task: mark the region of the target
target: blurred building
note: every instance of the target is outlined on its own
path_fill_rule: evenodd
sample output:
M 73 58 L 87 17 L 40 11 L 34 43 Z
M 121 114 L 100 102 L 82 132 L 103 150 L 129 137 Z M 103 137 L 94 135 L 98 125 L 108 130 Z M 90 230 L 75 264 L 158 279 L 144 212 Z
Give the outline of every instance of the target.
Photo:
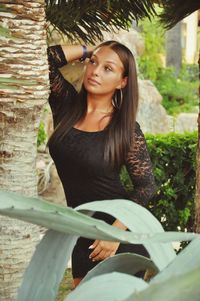
M 200 22 L 200 12 L 198 11 L 197 11 L 190 15 L 182 21 L 182 43 L 183 57 L 186 63 L 190 64 L 197 63 L 198 61 L 199 54 L 200 38 L 200 31 L 198 27 L 198 25 Z

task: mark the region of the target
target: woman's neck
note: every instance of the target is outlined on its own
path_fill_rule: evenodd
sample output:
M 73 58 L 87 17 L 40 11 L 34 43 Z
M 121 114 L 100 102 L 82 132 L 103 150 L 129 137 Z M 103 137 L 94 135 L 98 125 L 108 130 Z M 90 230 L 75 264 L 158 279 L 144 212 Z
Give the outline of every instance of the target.
M 105 95 L 107 96 L 101 95 L 92 95 L 88 94 L 87 99 L 87 113 L 93 113 L 91 112 L 97 113 L 101 113 L 105 114 L 109 113 L 113 111 L 112 98 L 111 96 Z

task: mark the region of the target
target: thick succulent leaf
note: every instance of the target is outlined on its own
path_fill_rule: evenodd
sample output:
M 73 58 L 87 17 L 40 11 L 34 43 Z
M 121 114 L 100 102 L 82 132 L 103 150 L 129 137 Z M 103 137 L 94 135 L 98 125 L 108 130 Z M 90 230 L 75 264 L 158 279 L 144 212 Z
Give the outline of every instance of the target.
M 142 244 L 146 242 L 156 241 L 160 241 L 160 234 L 150 233 L 135 233 L 121 230 L 107 224 L 103 221 L 88 216 L 71 208 L 62 206 L 45 201 L 40 198 L 27 197 L 16 193 L 4 191 L 0 191 L 0 214 L 19 219 L 46 227 L 47 228 L 66 233 L 68 233 L 93 239 L 97 239 L 117 241 L 128 243 Z M 98 203 L 107 203 L 109 202 L 112 207 L 114 205 L 113 200 L 111 201 L 101 201 L 95 202 L 98 210 Z M 193 234 L 187 233 L 185 235 L 186 239 L 193 239 Z M 129 207 L 134 206 L 133 202 L 129 202 L 125 200 L 121 200 L 129 203 Z M 166 240 L 162 239 L 165 243 L 172 240 L 168 236 Z M 119 210 L 124 209 L 124 204 L 122 201 Z M 178 241 L 179 239 L 179 233 L 175 233 Z M 145 209 L 141 207 L 142 213 Z M 155 239 L 158 234 L 158 240 Z
M 113 272 L 115 273 L 106 274 L 95 277 L 80 285 L 66 297 L 64 301 L 105 301 L 121 301 L 126 299 L 129 295 L 135 291 L 139 292 L 149 286 L 145 281 L 136 277 L 128 275 L 121 273 Z
M 156 276 L 152 279 L 151 283 L 157 283 L 165 280 L 174 276 L 182 275 L 191 271 L 196 268 L 200 268 L 200 238 L 197 238 L 192 241 L 191 241 L 189 245 L 183 249 L 183 251 L 179 253 L 173 261 L 162 271 Z
M 116 240 L 133 243 L 143 243 L 149 240 L 150 242 L 153 236 L 155 242 L 156 240 L 154 232 L 144 233 L 133 233 L 121 230 L 111 226 L 100 220 L 95 219 L 79 212 L 71 208 L 62 206 L 45 201 L 39 198 L 34 198 L 23 196 L 19 194 L 11 192 L 0 191 L 0 214 L 5 215 L 44 226 L 44 227 L 67 233 L 84 236 L 90 238 L 94 238 L 112 240 Z M 85 206 L 90 206 L 94 207 L 93 204 L 95 204 L 97 211 L 100 206 L 105 205 L 115 209 L 113 200 L 111 201 L 99 201 L 85 204 Z M 118 211 L 122 210 L 127 203 L 128 209 L 134 211 L 133 209 L 135 205 L 134 203 L 126 200 L 121 200 Z M 138 205 L 141 209 L 140 213 L 143 214 L 148 211 L 144 208 Z M 186 233 L 186 235 L 189 240 L 189 236 L 193 239 L 193 234 Z M 166 241 L 170 240 L 169 236 Z M 177 232 L 177 240 L 179 234 Z M 118 199 L 114 201 L 117 203 Z M 106 208 L 104 207 L 106 213 Z
M 140 271 L 144 271 L 147 269 L 151 270 L 156 274 L 158 271 L 158 269 L 153 262 L 149 259 L 143 256 L 131 253 L 124 253 L 122 254 L 118 254 L 112 257 L 110 257 L 101 262 L 91 270 L 88 273 L 81 282 L 80 286 L 81 285 L 86 281 L 87 281 L 96 276 L 114 272 L 118 272 L 127 274 L 131 275 L 135 275 L 136 273 Z
M 0 191 L 0 214 L 19 219 L 46 227 L 60 232 L 72 234 L 93 239 L 98 239 L 134 243 L 142 243 L 151 238 L 151 234 L 140 234 L 124 231 L 112 226 L 108 225 L 104 221 L 98 220 L 76 211 L 73 209 L 68 207 L 64 207 L 36 198 L 27 197 L 16 193 L 10 192 Z
M 160 282 L 155 284 L 150 284 L 148 288 L 138 293 L 134 293 L 130 295 L 127 299 L 121 299 L 121 301 L 159 301 L 163 300 L 172 301 L 186 301 L 190 300 L 193 301 L 200 301 L 200 287 L 199 283 L 200 275 L 200 269 L 198 268 L 193 270 L 186 274 L 174 276 L 165 281 Z
M 118 199 L 118 200 L 107 201 L 95 202 L 84 204 L 76 208 L 76 210 L 84 212 L 92 211 L 92 212 L 96 211 L 105 212 L 113 216 L 119 220 L 125 225 L 133 232 L 147 233 L 151 233 L 164 232 L 163 228 L 159 222 L 148 210 L 141 206 L 137 204 L 127 200 L 122 200 Z M 149 253 L 151 258 L 161 271 L 166 265 L 174 259 L 176 255 L 171 244 L 151 243 L 149 242 L 144 244 L 145 247 Z
M 59 285 L 61 281 L 68 262 L 77 239 L 76 236 L 66 234 L 51 230 L 48 230 L 46 234 L 38 245 L 29 265 L 25 273 L 23 278 L 23 282 L 18 294 L 16 301 L 36 301 L 40 300 L 45 301 L 54 301 L 56 297 L 58 291 Z

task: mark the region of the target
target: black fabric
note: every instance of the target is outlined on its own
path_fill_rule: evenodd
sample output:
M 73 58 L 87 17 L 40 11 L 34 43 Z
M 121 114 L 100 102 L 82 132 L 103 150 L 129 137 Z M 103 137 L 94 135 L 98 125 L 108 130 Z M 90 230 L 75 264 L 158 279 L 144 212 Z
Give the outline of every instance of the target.
M 130 199 L 139 204 L 146 206 L 154 191 L 155 187 L 151 164 L 144 136 L 137 122 L 135 129 L 135 135 L 134 144 L 129 151 L 127 155 L 126 166 L 133 183 L 134 189 L 132 193 L 128 194 L 121 183 L 119 175 L 119 170 L 112 168 L 104 162 L 103 158 L 106 130 L 95 132 L 86 132 L 72 127 L 65 137 L 62 143 L 52 144 L 49 145 L 49 151 L 54 161 L 65 192 L 68 206 L 75 207 L 81 204 L 95 200 Z M 60 45 L 48 47 L 48 55 L 50 71 L 50 76 L 51 93 L 49 99 L 55 126 L 62 119 L 67 109 L 76 99 L 77 93 L 73 86 L 65 80 L 58 69 L 67 63 L 64 54 Z M 88 257 L 90 252 L 87 247 L 91 244 L 91 241 L 81 237 L 78 241 L 73 253 L 72 263 L 73 275 L 76 277 L 83 277 L 92 266 L 96 265 Z M 120 245 L 118 252 L 137 252 L 141 254 L 145 251 L 142 246 L 124 245 Z M 96 213 L 94 217 L 102 219 L 111 224 L 115 221 L 111 216 L 101 213 Z
M 91 250 L 87 248 L 93 243 L 93 240 L 82 238 L 80 238 L 77 242 L 77 243 L 74 249 L 72 257 L 72 265 L 73 269 L 72 270 L 72 274 L 73 278 L 82 278 L 86 275 L 88 271 L 95 267 L 99 262 L 93 262 L 89 257 Z M 125 252 L 134 253 L 148 257 L 149 257 L 149 255 L 145 248 L 141 245 L 140 244 L 136 245 L 130 244 L 120 244 L 116 254 L 125 253 Z M 143 272 L 139 273 L 138 272 L 138 276 L 143 276 Z

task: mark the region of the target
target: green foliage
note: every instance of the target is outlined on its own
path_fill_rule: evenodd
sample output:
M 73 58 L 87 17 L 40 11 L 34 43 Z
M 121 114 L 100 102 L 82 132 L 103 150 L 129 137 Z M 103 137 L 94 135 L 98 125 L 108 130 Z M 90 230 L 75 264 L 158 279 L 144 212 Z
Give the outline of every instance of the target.
M 195 158 L 197 138 L 197 132 L 187 133 L 183 134 L 171 133 L 163 135 L 159 134 L 160 135 L 147 134 L 146 138 L 149 151 L 152 162 L 157 189 L 156 193 L 149 204 L 149 208 L 161 223 L 166 231 L 174 231 L 178 229 L 184 231 L 186 230 L 191 231 L 194 223 L 194 203 L 195 181 Z M 130 189 L 130 180 L 126 171 L 124 170 L 122 174 L 122 179 L 127 189 Z
M 165 107 L 169 114 L 173 115 L 182 112 L 186 111 L 186 112 L 190 111 L 198 105 L 198 89 L 199 83 L 198 81 L 197 66 L 193 64 L 191 68 L 189 65 L 184 65 L 181 70 L 178 78 L 176 78 L 175 73 L 173 68 L 159 68 L 157 74 L 156 80 L 154 82 L 156 86 L 161 94 L 163 98 L 163 102 L 162 103 L 164 107 Z
M 57 1 L 53 0 L 45 0 L 46 4 L 46 15 L 47 19 L 54 29 L 67 36 L 67 38 L 73 41 L 76 40 L 84 41 L 86 43 L 93 43 L 98 40 L 103 40 L 102 30 L 112 32 L 117 29 L 128 29 L 133 19 L 138 21 L 138 19 L 152 16 L 154 13 L 154 3 L 149 0 L 142 1 L 137 0 L 133 1 L 115 1 L 111 0 L 103 1 L 96 1 L 90 0 L 86 1 L 62 0 Z
M 139 66 L 140 76 L 146 79 L 156 80 L 158 71 L 162 66 L 163 65 L 162 61 L 162 57 L 164 52 L 164 32 L 157 19 L 155 18 L 150 21 L 148 18 L 145 19 L 139 22 L 139 27 L 142 29 L 141 34 L 143 37 L 145 41 L 145 50 L 143 54 L 139 59 L 138 62 Z
M 139 22 L 139 26 L 142 30 L 141 34 L 144 38 L 145 42 L 145 50 L 143 54 L 139 59 L 138 63 L 139 67 L 139 76 L 144 79 L 149 79 L 153 81 L 163 98 L 162 104 L 170 115 L 174 115 L 183 112 L 191 112 L 195 110 L 198 105 L 198 99 L 199 77 L 198 65 L 183 64 L 177 79 L 173 67 L 167 68 L 163 67 L 163 62 L 165 54 L 164 37 L 164 29 L 155 17 L 151 22 L 147 18 Z
M 119 254 L 107 259 L 91 270 L 76 289 L 70 293 L 63 301 L 85 301 L 100 300 L 111 301 L 131 301 L 138 300 L 142 301 L 153 300 L 186 301 L 189 297 L 194 301 L 198 301 L 200 292 L 199 282 L 200 272 L 200 235 L 192 233 L 171 233 L 163 232 L 162 227 L 148 210 L 130 201 L 124 200 L 99 201 L 85 204 L 73 209 L 60 206 L 39 199 L 27 197 L 14 193 L 0 191 L 0 214 L 41 225 L 55 230 L 48 230 L 39 244 L 25 273 L 22 285 L 17 296 L 18 301 L 54 301 L 68 260 L 70 257 L 78 235 L 98 239 L 105 239 L 126 242 L 143 243 L 149 251 L 150 244 L 152 248 L 150 253 L 151 259 L 135 254 Z M 93 211 L 101 211 L 111 214 L 123 222 L 131 231 L 125 231 L 116 228 L 89 216 Z M 183 251 L 176 255 L 168 241 L 193 240 Z M 134 276 L 135 271 L 146 270 L 153 271 L 154 278 L 147 282 Z M 140 229 L 138 233 L 131 232 L 134 230 Z
M 171 0 L 165 1 L 167 0 L 162 0 L 158 2 L 163 6 L 163 10 L 159 15 L 160 21 L 164 24 L 167 29 L 169 29 L 173 27 L 180 21 L 200 8 L 200 4 L 199 1 L 193 0 L 186 0 L 184 1 L 184 5 L 181 4 L 183 4 L 182 0 L 178 0 L 174 1 L 175 0 Z
M 39 127 L 37 141 L 37 147 L 38 147 L 46 142 L 47 136 L 44 125 L 44 124 L 41 120 Z

